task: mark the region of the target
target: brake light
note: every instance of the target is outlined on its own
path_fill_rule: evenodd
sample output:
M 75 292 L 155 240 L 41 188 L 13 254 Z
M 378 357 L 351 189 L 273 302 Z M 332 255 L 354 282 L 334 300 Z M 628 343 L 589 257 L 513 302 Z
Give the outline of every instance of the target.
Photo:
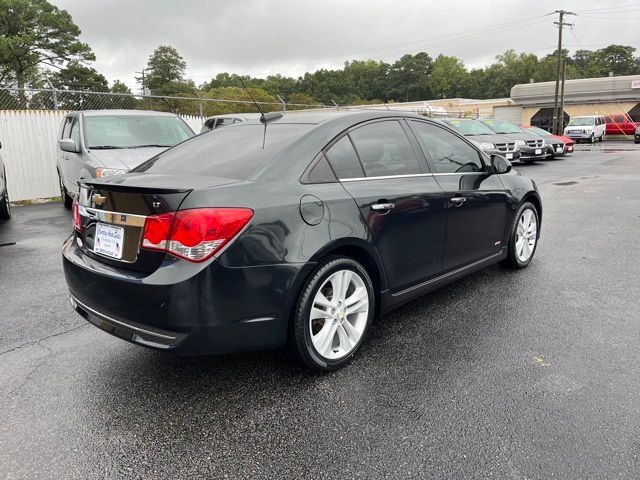
M 74 197 L 74 199 L 72 205 L 72 213 L 74 229 L 78 232 L 82 232 L 82 226 L 81 219 L 79 211 L 79 205 L 77 197 Z
M 233 238 L 249 221 L 253 215 L 253 210 L 242 208 L 206 208 L 204 209 L 192 209 L 157 215 L 147 217 L 144 228 L 141 247 L 150 250 L 164 251 L 178 257 L 194 262 L 201 262 L 211 257 Z

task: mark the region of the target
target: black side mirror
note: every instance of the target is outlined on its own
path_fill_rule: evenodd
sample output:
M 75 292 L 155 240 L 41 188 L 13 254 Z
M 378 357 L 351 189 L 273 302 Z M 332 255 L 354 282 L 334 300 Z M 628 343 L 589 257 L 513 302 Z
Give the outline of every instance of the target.
M 510 161 L 500 155 L 490 155 L 491 162 L 492 172 L 498 174 L 505 174 L 511 171 L 512 165 Z

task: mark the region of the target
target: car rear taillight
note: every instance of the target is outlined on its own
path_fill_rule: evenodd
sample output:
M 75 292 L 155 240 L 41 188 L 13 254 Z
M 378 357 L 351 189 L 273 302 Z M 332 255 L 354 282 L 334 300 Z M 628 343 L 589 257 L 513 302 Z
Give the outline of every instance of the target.
M 77 197 L 75 197 L 72 204 L 72 212 L 74 228 L 77 232 L 82 232 L 82 224 L 80 215 L 79 210 L 79 205 Z
M 253 210 L 242 208 L 205 208 L 203 209 L 192 209 L 150 216 L 146 218 L 142 239 L 141 248 L 151 250 L 164 251 L 178 257 L 194 262 L 201 262 L 211 257 L 233 238 L 249 221 L 253 215 Z

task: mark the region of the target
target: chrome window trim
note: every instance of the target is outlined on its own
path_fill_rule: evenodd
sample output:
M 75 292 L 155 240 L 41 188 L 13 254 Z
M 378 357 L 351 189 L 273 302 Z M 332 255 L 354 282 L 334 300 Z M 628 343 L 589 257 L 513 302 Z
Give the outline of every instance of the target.
M 487 172 L 460 172 L 458 173 L 427 173 L 417 174 L 395 175 L 385 176 L 367 177 L 363 177 L 343 179 L 339 179 L 340 182 L 352 182 L 356 181 L 377 180 L 381 180 L 399 178 L 425 177 L 442 176 L 465 175 L 476 175 L 487 174 Z

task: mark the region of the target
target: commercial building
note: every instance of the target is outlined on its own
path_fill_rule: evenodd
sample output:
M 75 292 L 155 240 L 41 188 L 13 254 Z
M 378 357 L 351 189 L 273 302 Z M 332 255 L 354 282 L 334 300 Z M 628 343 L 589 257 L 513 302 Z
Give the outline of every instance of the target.
M 479 100 L 459 98 L 400 103 L 387 106 L 378 105 L 368 108 L 389 108 L 415 111 L 420 113 L 456 116 L 494 118 L 507 120 L 520 124 L 530 124 L 549 129 L 552 123 L 555 88 L 555 82 L 540 82 L 515 85 L 511 90 L 510 98 Z M 565 125 L 573 116 L 628 114 L 635 122 L 640 122 L 640 75 L 609 77 L 569 80 L 565 81 L 564 110 Z

